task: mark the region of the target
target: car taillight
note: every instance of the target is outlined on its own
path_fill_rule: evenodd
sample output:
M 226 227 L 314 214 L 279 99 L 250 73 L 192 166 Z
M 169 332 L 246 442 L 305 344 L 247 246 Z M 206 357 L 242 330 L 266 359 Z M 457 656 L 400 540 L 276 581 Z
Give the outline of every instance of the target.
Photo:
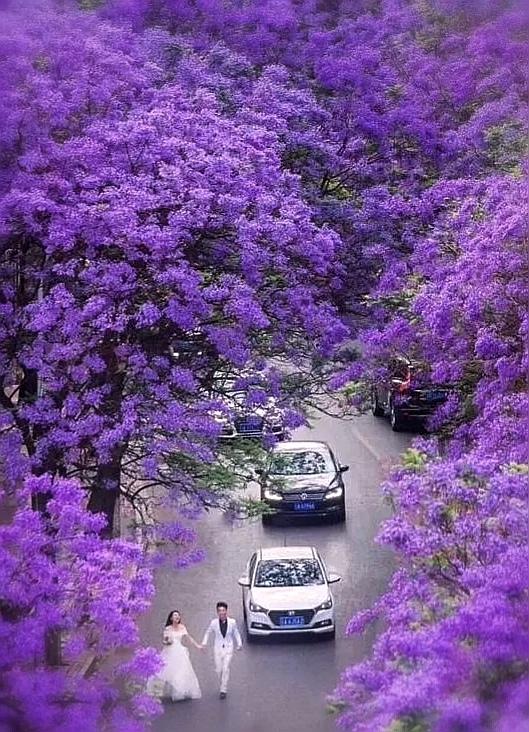
M 400 383 L 398 387 L 398 392 L 403 393 L 409 390 L 411 383 L 411 375 L 408 373 L 406 380 Z

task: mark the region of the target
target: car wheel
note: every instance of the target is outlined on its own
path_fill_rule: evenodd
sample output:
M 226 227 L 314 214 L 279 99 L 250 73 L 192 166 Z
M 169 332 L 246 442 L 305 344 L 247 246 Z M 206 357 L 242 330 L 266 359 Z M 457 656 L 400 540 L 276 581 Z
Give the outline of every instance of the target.
M 344 523 L 346 520 L 346 510 L 344 505 L 340 510 L 337 515 L 337 521 L 340 523 Z
M 384 417 L 384 411 L 379 402 L 377 393 L 376 389 L 373 388 L 371 398 L 371 409 L 373 416 L 378 417 Z
M 269 514 L 263 514 L 262 517 L 262 524 L 265 526 L 271 526 L 273 523 L 273 516 Z
M 402 431 L 405 427 L 405 419 L 402 414 L 401 410 L 391 400 L 390 407 L 390 422 L 391 428 L 394 432 L 398 432 Z
M 250 633 L 247 628 L 246 633 L 246 639 L 248 644 L 253 644 L 257 642 L 258 638 L 258 637 Z
M 322 636 L 326 641 L 330 641 L 334 640 L 336 635 L 336 631 L 334 627 L 331 631 L 327 632 Z

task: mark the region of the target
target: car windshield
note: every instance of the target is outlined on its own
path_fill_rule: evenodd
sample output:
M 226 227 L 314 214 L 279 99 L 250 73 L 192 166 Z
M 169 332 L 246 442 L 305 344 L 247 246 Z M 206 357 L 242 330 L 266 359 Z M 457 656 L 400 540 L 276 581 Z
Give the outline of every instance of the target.
M 319 474 L 329 472 L 333 472 L 335 469 L 330 455 L 325 453 L 313 450 L 305 450 L 297 452 L 292 451 L 284 452 L 278 452 L 272 455 L 269 473 L 273 475 L 296 475 Z
M 297 559 L 271 560 L 263 560 L 259 562 L 256 573 L 255 584 L 256 587 L 293 587 L 317 585 L 324 584 L 324 578 L 319 564 L 315 559 L 305 558 Z

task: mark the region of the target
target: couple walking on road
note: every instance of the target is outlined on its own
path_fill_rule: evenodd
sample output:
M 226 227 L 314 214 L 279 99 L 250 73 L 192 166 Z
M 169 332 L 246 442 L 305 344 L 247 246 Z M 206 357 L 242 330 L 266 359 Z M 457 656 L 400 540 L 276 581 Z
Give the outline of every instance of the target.
M 198 643 L 191 637 L 182 621 L 180 611 L 174 610 L 169 614 L 163 634 L 163 648 L 161 653 L 164 665 L 161 671 L 149 680 L 147 690 L 152 694 L 161 698 L 168 698 L 174 701 L 201 698 L 200 686 L 189 656 L 188 643 L 199 649 L 204 649 L 212 636 L 214 640 L 214 659 L 215 667 L 220 683 L 220 699 L 226 699 L 232 658 L 234 649 L 241 650 L 242 640 L 235 619 L 228 617 L 228 607 L 226 602 L 218 602 L 216 606 L 217 618 L 213 619 L 204 633 L 202 643 Z

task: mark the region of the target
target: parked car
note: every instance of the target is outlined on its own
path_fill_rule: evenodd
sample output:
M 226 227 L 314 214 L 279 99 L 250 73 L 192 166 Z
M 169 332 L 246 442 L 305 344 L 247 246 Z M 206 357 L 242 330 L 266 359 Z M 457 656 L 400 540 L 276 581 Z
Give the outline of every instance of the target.
M 335 618 L 334 599 L 329 585 L 341 579 L 339 575 L 328 572 L 320 555 L 315 547 L 301 546 L 260 549 L 251 556 L 244 575 L 238 580 L 243 589 L 243 611 L 248 640 L 252 641 L 259 636 L 280 636 L 286 633 L 323 635 L 329 639 L 335 636 Z
M 172 359 L 177 365 L 201 371 L 210 369 L 212 364 L 219 358 L 216 350 L 212 343 L 208 340 L 207 335 L 198 329 L 184 333 L 179 337 L 172 340 L 169 347 L 169 353 Z
M 217 374 L 213 382 L 212 397 L 219 400 L 224 408 L 217 411 L 214 416 L 220 424 L 222 429 L 221 437 L 225 439 L 244 438 L 259 439 L 269 435 L 278 440 L 284 439 L 285 433 L 282 410 L 278 406 L 276 400 L 268 395 L 260 384 L 258 375 L 236 374 L 231 373 L 225 374 Z M 263 397 L 257 404 L 249 398 L 250 390 L 256 395 L 261 389 Z
M 264 469 L 259 473 L 261 488 L 261 499 L 274 513 L 263 514 L 263 523 L 271 523 L 276 516 L 295 517 L 332 517 L 343 522 L 346 517 L 345 490 L 343 474 L 348 470 L 348 466 L 339 464 L 329 446 L 325 442 L 307 441 L 291 441 L 275 444 L 270 452 Z
M 371 398 L 371 407 L 373 415 L 377 417 L 389 417 L 393 431 L 401 431 L 406 427 L 410 420 L 422 421 L 431 415 L 446 399 L 451 390 L 451 386 L 434 384 L 424 379 L 424 372 L 420 364 L 403 357 L 395 357 L 388 363 L 388 377 L 373 384 Z

